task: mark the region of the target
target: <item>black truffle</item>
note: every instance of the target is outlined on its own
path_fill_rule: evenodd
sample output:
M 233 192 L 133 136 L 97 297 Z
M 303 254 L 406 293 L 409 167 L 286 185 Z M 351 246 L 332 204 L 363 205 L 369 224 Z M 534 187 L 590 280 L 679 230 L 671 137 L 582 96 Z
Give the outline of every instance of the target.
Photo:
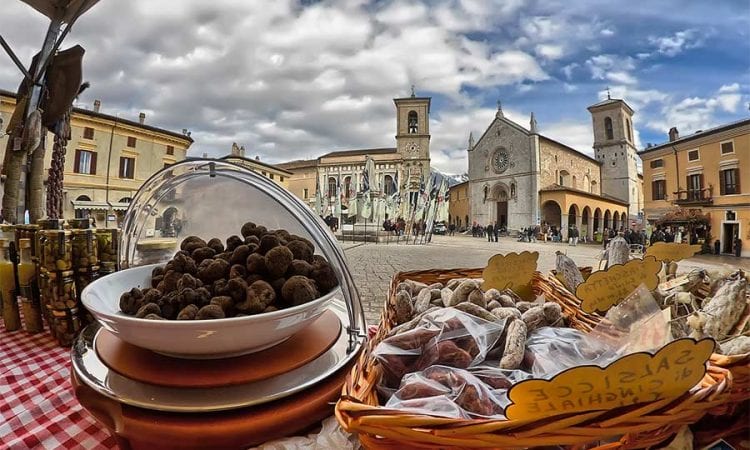
M 328 293 L 338 285 L 338 280 L 333 270 L 329 264 L 325 263 L 326 264 L 314 264 L 309 276 L 312 280 L 313 279 L 322 293 Z
M 238 236 L 234 235 L 233 235 L 228 238 L 227 237 L 226 246 L 226 251 L 230 252 L 234 251 L 234 249 L 243 244 L 243 239 Z
M 149 303 L 140 307 L 136 313 L 136 318 L 144 318 L 150 314 L 154 314 L 161 315 L 161 310 L 158 304 L 153 303 Z
M 195 319 L 199 309 L 195 304 L 189 304 L 180 311 L 177 316 L 177 320 L 193 320 Z
M 238 264 L 244 264 L 247 258 L 252 252 L 247 245 L 242 244 L 236 247 L 233 252 L 231 256 L 229 261 L 231 265 Z
M 299 240 L 295 240 L 287 243 L 286 247 L 293 253 L 294 259 L 298 260 L 302 260 L 308 262 L 308 263 L 312 261 L 313 253 L 310 249 L 305 242 Z
M 243 260 L 243 264 L 235 264 L 231 266 L 229 274 L 229 279 L 236 278 L 244 278 L 248 275 L 247 274 L 246 268 Z
M 252 222 L 246 222 L 241 228 L 241 234 L 243 237 L 247 237 L 255 234 L 254 232 L 256 228 L 256 224 Z
M 274 235 L 269 234 L 263 236 L 260 240 L 259 249 L 257 250 L 260 254 L 264 255 L 273 248 L 274 248 L 280 245 L 278 237 Z
M 234 311 L 234 302 L 232 298 L 228 296 L 218 296 L 210 299 L 210 304 L 219 306 L 224 312 L 227 317 L 231 316 Z
M 200 280 L 196 278 L 191 275 L 186 273 L 182 275 L 178 281 L 176 287 L 178 291 L 187 288 L 196 289 L 204 284 Z
M 196 315 L 196 320 L 203 320 L 218 319 L 225 318 L 224 312 L 219 305 L 210 304 L 200 308 Z
M 199 237 L 195 236 L 188 236 L 182 241 L 180 245 L 180 249 L 186 251 L 190 253 L 197 248 L 206 246 L 206 242 Z
M 282 246 L 271 248 L 265 255 L 265 263 L 266 269 L 271 279 L 275 279 L 283 276 L 286 272 L 290 264 L 294 258 L 294 256 L 289 248 Z
M 276 298 L 276 294 L 272 286 L 268 283 L 264 281 L 257 281 L 248 287 L 245 301 L 234 306 L 241 312 L 253 314 L 260 313 L 273 303 Z
M 287 271 L 287 275 L 288 277 L 296 275 L 304 276 L 308 277 L 312 270 L 313 266 L 309 263 L 307 261 L 295 259 L 290 264 Z
M 262 274 L 266 273 L 266 267 L 265 260 L 264 256 L 257 253 L 253 253 L 248 256 L 246 263 L 246 267 L 248 275 L 255 274 Z
M 306 277 L 300 276 L 293 276 L 286 281 L 282 288 L 282 296 L 285 302 L 287 302 L 293 306 L 300 305 L 311 301 L 319 297 L 318 291 L 314 282 Z
M 137 313 L 141 307 L 148 302 L 144 302 L 144 296 L 140 289 L 134 288 L 126 292 L 121 295 L 119 304 L 120 310 L 127 314 L 132 315 Z
M 228 276 L 230 265 L 228 262 L 222 259 L 213 259 L 209 266 L 198 271 L 198 277 L 205 283 L 210 283 L 214 281 Z
M 194 275 L 197 271 L 197 266 L 195 261 L 191 257 L 181 253 L 175 256 L 171 262 L 173 263 L 172 270 L 182 273 L 188 273 Z
M 216 251 L 212 248 L 207 246 L 208 247 L 201 247 L 196 249 L 192 252 L 191 256 L 194 260 L 196 264 L 200 264 L 204 260 L 212 258 L 216 255 Z
M 207 246 L 212 249 L 213 249 L 216 254 L 221 253 L 225 251 L 224 246 L 221 240 L 217 238 L 212 238 L 207 242 Z

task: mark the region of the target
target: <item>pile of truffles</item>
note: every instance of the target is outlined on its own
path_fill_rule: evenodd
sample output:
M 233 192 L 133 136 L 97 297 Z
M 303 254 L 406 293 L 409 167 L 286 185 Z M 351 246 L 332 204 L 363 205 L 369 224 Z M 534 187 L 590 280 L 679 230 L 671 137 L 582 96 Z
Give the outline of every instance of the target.
M 310 302 L 332 291 L 339 284 L 336 275 L 326 259 L 315 253 L 315 247 L 309 240 L 289 233 L 285 230 L 268 230 L 263 226 L 248 221 L 241 229 L 241 237 L 233 235 L 223 243 L 218 237 L 206 241 L 196 236 L 189 236 L 182 241 L 180 249 L 166 265 L 153 268 L 150 288 L 133 288 L 120 297 L 120 309 L 126 314 L 140 318 L 158 320 L 202 320 L 244 316 L 270 312 Z

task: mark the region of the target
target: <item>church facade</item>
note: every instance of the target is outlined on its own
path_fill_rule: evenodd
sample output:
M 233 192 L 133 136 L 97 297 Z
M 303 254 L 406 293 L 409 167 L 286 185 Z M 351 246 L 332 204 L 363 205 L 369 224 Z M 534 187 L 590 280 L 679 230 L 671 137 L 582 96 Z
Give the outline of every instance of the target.
M 322 194 L 327 196 L 330 204 L 335 202 L 338 182 L 341 186 L 342 200 L 342 218 L 347 219 L 349 203 L 361 189 L 364 167 L 367 157 L 373 158 L 375 169 L 375 179 L 371 181 L 371 188 L 374 195 L 389 195 L 400 191 L 402 201 L 409 201 L 410 195 L 419 191 L 421 181 L 426 182 L 430 175 L 430 97 L 418 97 L 412 92 L 411 96 L 393 99 L 396 110 L 396 123 L 395 146 L 349 150 L 333 151 L 314 159 L 292 161 L 276 165 L 293 173 L 289 180 L 289 190 L 314 209 L 316 186 L 319 186 Z
M 618 99 L 608 99 L 590 107 L 594 131 L 594 158 L 586 155 L 539 132 L 532 112 L 528 129 L 505 117 L 499 104 L 495 118 L 475 144 L 470 137 L 468 150 L 470 213 L 473 223 L 485 226 L 491 223 L 506 227 L 512 232 L 529 226 L 546 224 L 561 230 L 565 239 L 570 225 L 576 225 L 582 236 L 593 237 L 595 233 L 610 229 L 628 228 L 633 221 L 637 221 L 642 210 L 642 180 L 637 171 L 637 157 L 633 140 L 632 123 L 633 110 L 623 101 Z

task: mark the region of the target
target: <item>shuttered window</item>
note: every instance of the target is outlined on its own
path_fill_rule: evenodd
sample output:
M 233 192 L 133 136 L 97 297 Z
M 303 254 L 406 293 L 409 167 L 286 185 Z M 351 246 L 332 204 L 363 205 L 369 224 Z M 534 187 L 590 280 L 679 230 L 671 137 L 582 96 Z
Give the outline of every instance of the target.
M 127 157 L 120 157 L 119 176 L 120 178 L 129 179 L 134 179 L 134 173 L 135 159 Z
M 75 154 L 74 165 L 74 173 L 94 175 L 96 174 L 96 156 L 97 156 L 96 152 L 93 152 L 85 150 L 76 150 Z
M 720 171 L 720 195 L 728 195 L 737 194 L 741 193 L 740 189 L 739 180 L 739 168 L 733 168 Z

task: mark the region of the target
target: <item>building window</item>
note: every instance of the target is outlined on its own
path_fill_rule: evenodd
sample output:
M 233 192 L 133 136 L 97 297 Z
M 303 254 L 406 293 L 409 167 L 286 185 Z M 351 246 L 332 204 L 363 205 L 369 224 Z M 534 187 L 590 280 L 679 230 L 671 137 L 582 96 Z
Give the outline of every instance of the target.
M 304 188 L 303 191 L 303 195 L 304 199 L 308 199 L 309 197 L 309 190 L 306 188 Z
M 510 192 L 511 198 L 515 198 L 516 196 L 516 185 L 515 183 L 511 183 L 510 188 Z
M 697 149 L 693 149 L 695 150 L 690 150 L 688 153 L 688 161 L 692 162 L 695 161 L 699 161 L 700 157 L 699 156 L 699 150 Z
M 395 191 L 395 184 L 392 177 L 389 175 L 385 175 L 384 180 L 384 192 L 386 195 L 390 195 L 394 193 Z
M 94 139 L 94 129 L 90 127 L 85 127 L 83 131 L 83 137 L 86 139 Z
M 280 178 L 280 182 L 284 182 L 284 177 L 282 176 L 278 177 Z
M 336 179 L 332 177 L 329 177 L 328 182 L 328 194 L 327 192 L 328 197 L 332 197 L 336 195 L 337 186 L 336 185 Z
M 720 171 L 720 194 L 723 195 L 740 194 L 739 177 L 739 168 L 733 168 Z
M 344 180 L 344 194 L 345 198 L 350 198 L 351 190 L 351 176 L 346 176 Z
M 96 153 L 94 152 L 83 150 L 76 150 L 75 154 L 74 167 L 74 173 L 94 175 L 96 174 Z
M 654 169 L 656 168 L 660 168 L 664 167 L 664 160 L 662 159 L 655 159 L 657 160 L 652 160 L 650 163 L 650 168 Z
M 408 114 L 408 133 L 411 134 L 416 134 L 418 131 L 418 116 L 416 112 L 417 111 L 410 111 Z
M 605 128 L 606 138 L 607 140 L 611 140 L 614 138 L 613 135 L 613 128 L 612 119 L 609 117 L 605 117 L 604 124 Z
M 265 176 L 267 175 L 265 171 L 261 171 L 261 173 L 264 177 Z
M 166 154 L 169 155 L 174 155 L 174 146 L 171 145 L 167 145 L 166 148 Z
M 733 141 L 729 141 L 727 142 L 723 142 L 719 145 L 721 145 L 721 155 L 734 153 L 734 150 Z
M 125 179 L 134 179 L 134 173 L 135 159 L 128 157 L 120 157 L 119 173 L 119 177 Z
M 131 136 L 127 138 L 127 147 L 134 148 L 136 147 L 136 138 Z
M 271 180 L 274 180 L 274 175 L 275 174 L 271 173 L 270 172 L 269 177 Z
M 657 180 L 652 182 L 652 200 L 666 200 L 666 180 Z
M 632 142 L 631 123 L 629 119 L 626 119 L 626 126 L 628 141 Z
M 688 200 L 702 200 L 703 174 L 694 174 L 692 175 L 688 175 L 687 180 L 688 192 Z

